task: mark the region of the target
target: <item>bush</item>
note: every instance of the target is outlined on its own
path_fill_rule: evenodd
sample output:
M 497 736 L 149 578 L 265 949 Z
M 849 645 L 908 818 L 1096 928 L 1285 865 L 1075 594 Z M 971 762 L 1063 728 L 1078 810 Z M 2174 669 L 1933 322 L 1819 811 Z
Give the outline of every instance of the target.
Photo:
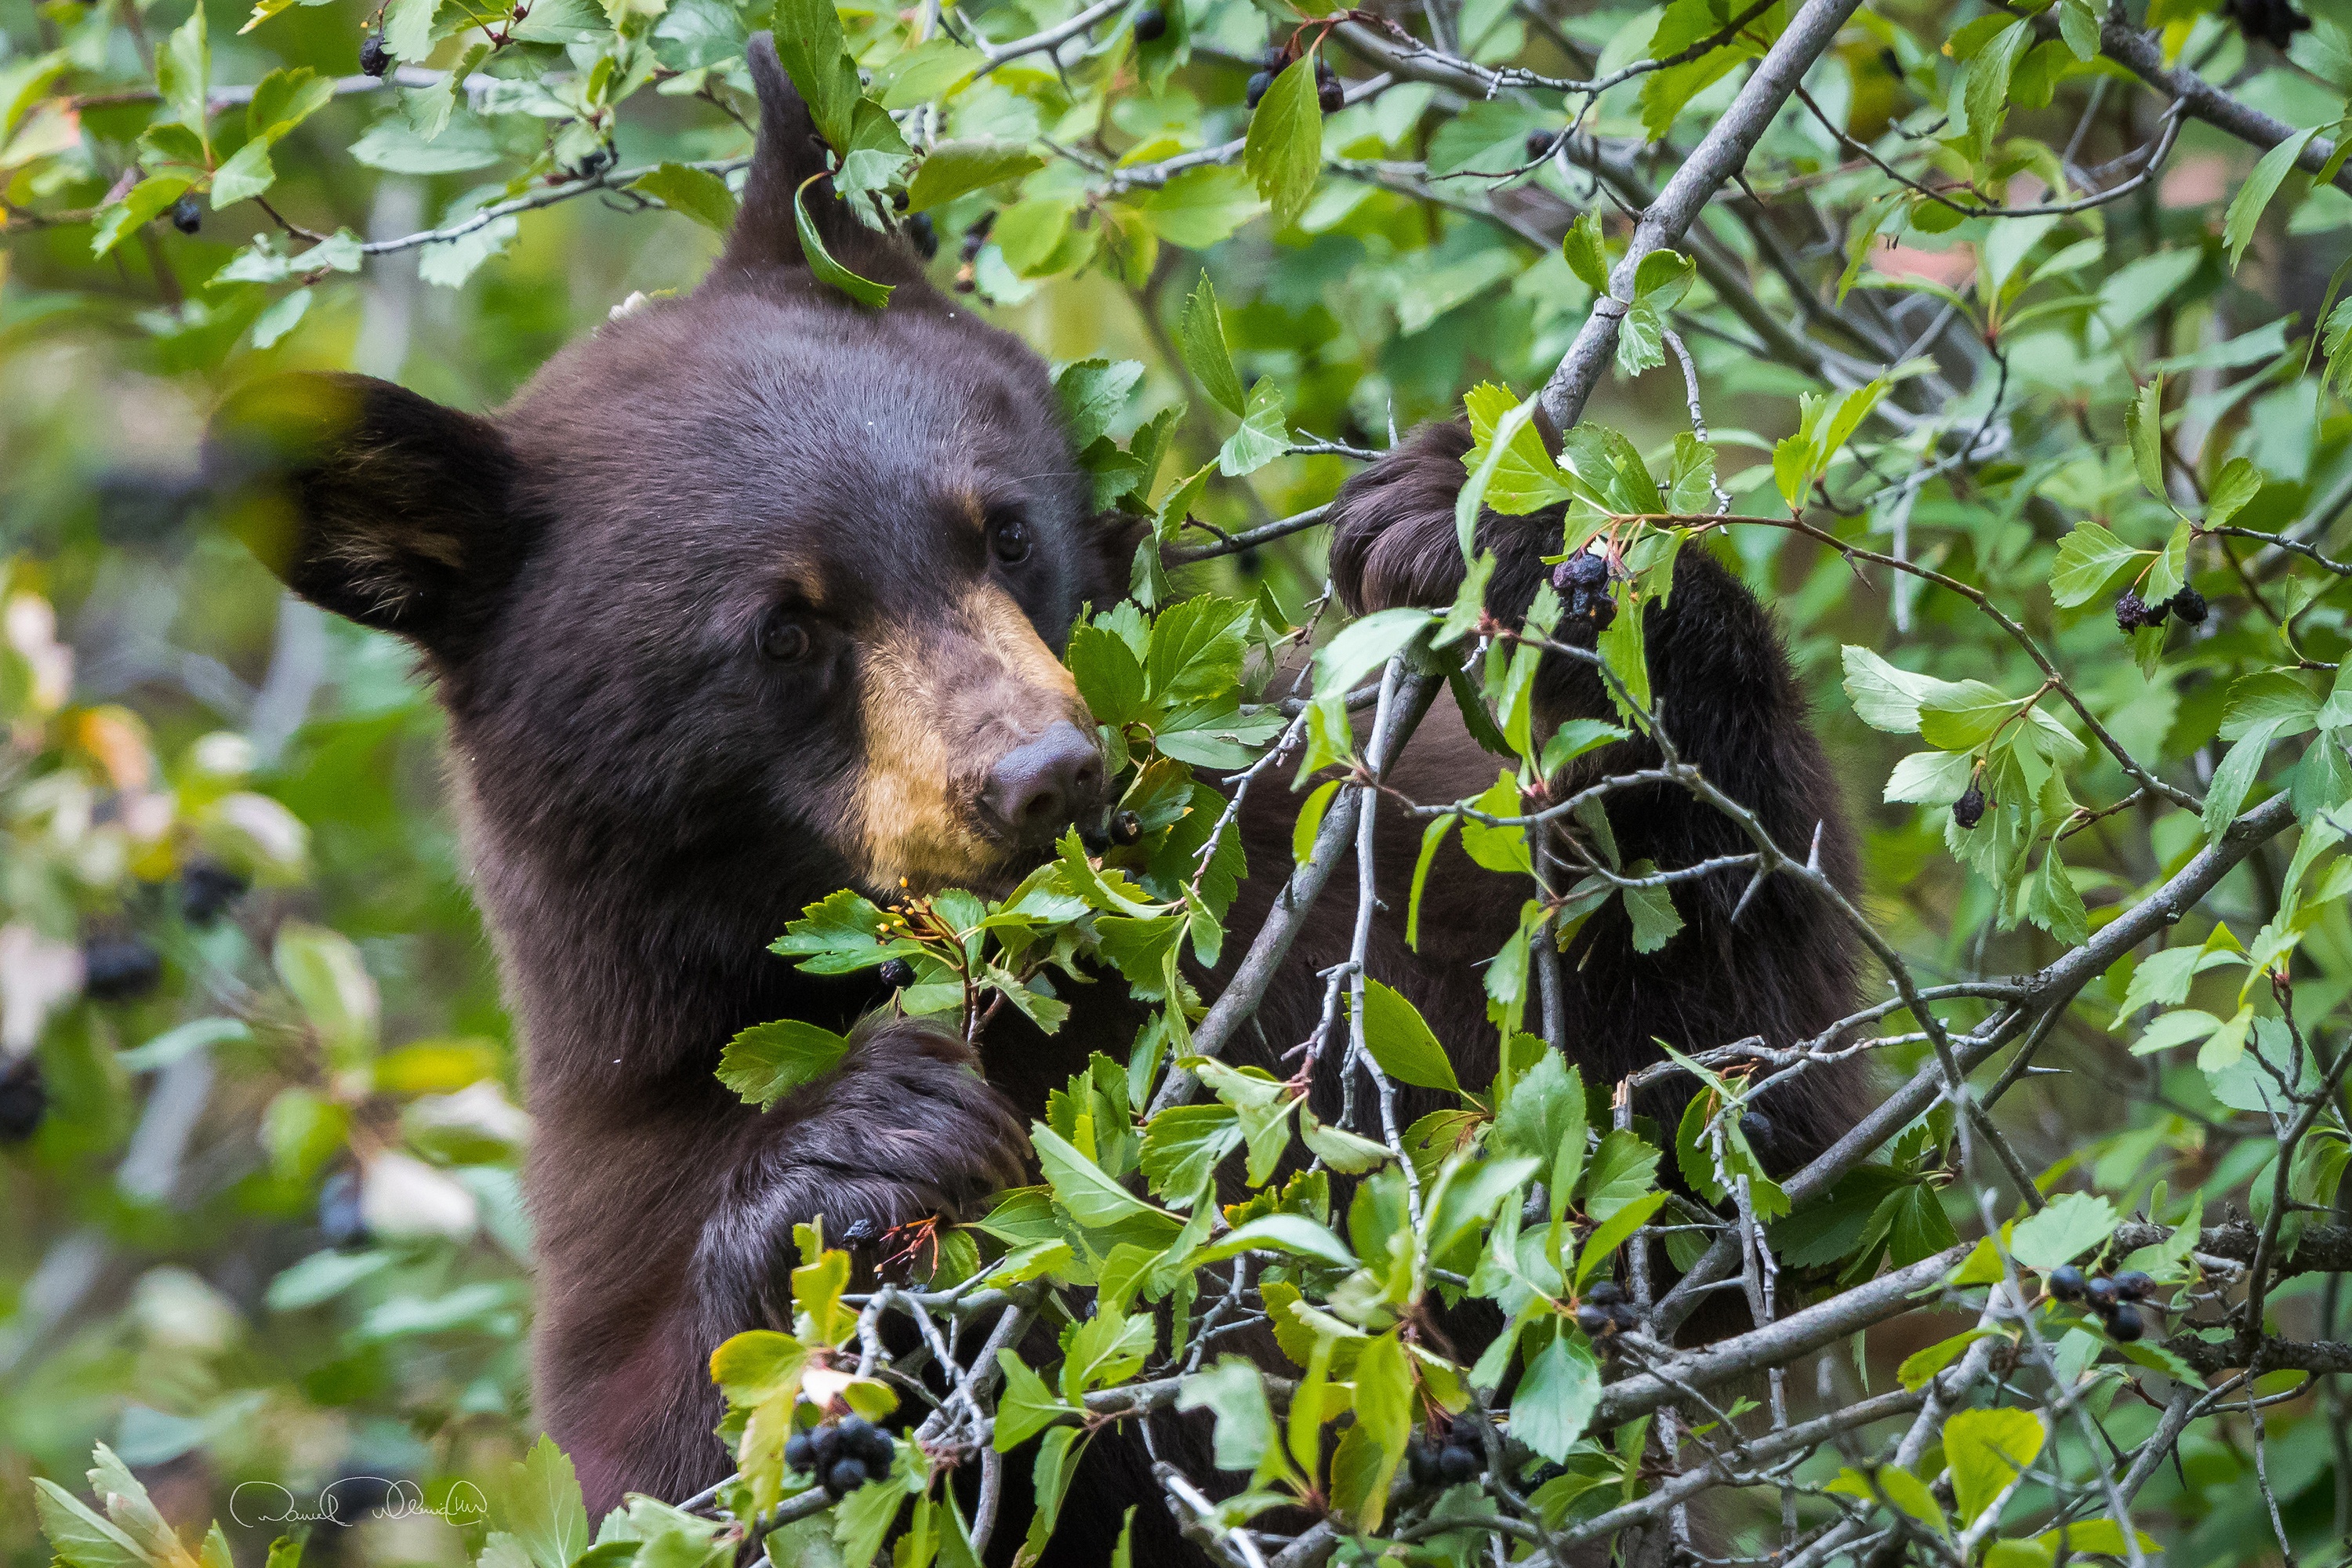
M 2352 302 L 2342 299 L 2352 38 L 2284 3 L 2041 8 L 1684 0 L 1636 14 L 1481 4 L 1269 18 L 1242 4 L 835 10 L 810 0 L 255 6 L 251 16 L 7 0 L 0 68 L 8 543 L 0 673 L 0 951 L 14 1306 L 0 1331 L 10 1558 L 91 1568 L 295 1567 L 305 1542 L 235 1505 L 237 1485 L 388 1473 L 457 1528 L 366 1548 L 507 1568 L 771 1561 L 963 1564 L 1020 1531 L 1034 1558 L 1087 1446 L 1159 1412 L 1202 1412 L 1229 1481 L 1160 1465 L 1168 1508 L 1210 1556 L 1251 1568 L 1358 1560 L 1899 1562 L 2320 1561 L 2352 1533 L 2342 1319 L 2351 760 L 2343 521 L 2352 500 Z M 513 1066 L 430 783 L 431 710 L 383 644 L 281 605 L 203 520 L 185 436 L 216 388 L 274 366 L 360 363 L 457 396 L 494 397 L 623 292 L 688 284 L 736 206 L 748 33 L 771 24 L 840 160 L 835 187 L 940 243 L 939 276 L 1083 357 L 1056 377 L 1098 496 L 1146 522 L 1132 597 L 1077 628 L 1068 660 L 1119 764 L 1120 832 L 1061 850 L 1010 897 L 828 898 L 777 942 L 811 968 L 896 968 L 897 1006 L 971 1034 L 1007 1006 L 1054 1030 L 1068 978 L 1115 973 L 1157 1010 L 1126 1060 L 1097 1053 L 1033 1131 L 1043 1183 L 897 1237 L 878 1282 L 805 1227 L 791 1325 L 712 1347 L 739 1474 L 682 1507 L 639 1499 L 591 1529 L 568 1463 L 529 1423 Z M 1360 939 L 1289 1080 L 1220 1059 L 1256 997 L 1198 993 L 1241 876 L 1285 877 L 1303 906 L 1387 811 L 1459 838 L 1523 918 L 1483 974 L 1501 1067 L 1466 1085 Z M 1646 946 L 1674 940 L 1678 886 L 1723 876 L 1811 882 L 1874 955 L 1879 1000 L 1810 1041 L 1696 1040 L 1635 1076 L 1696 1086 L 1675 1127 L 1633 1117 L 1543 1004 L 1592 912 L 1618 900 Z M 1642 628 L 1683 551 L 1713 551 L 1773 605 L 1870 829 L 1858 902 L 1683 759 L 1650 692 Z M 1387 610 L 1339 626 L 1320 555 L 1318 502 L 1409 420 L 1462 410 L 1473 429 L 1460 516 L 1566 509 L 1560 574 L 1520 624 L 1484 614 L 1485 556 L 1451 611 Z M 1748 844 L 1728 863 L 1622 863 L 1606 821 L 1621 772 L 1554 801 L 1544 787 L 1574 757 L 1637 732 Z M 1769 1164 L 1764 1086 L 1862 1057 L 1885 1096 L 1854 1134 L 1794 1172 Z M 1444 681 L 1496 754 L 1494 788 L 1460 800 L 1404 800 L 1385 775 Z M 756 1103 L 828 1070 L 845 1042 L 800 1024 L 747 1031 L 719 1073 Z M 1244 866 L 1220 785 L 1300 792 L 1294 866 Z M 1543 733 L 1529 695 L 1541 650 L 1600 670 L 1615 715 Z M 1430 1313 L 1476 1298 L 1507 1326 L 1488 1344 L 1447 1345 Z M 1331 1124 L 1303 1103 L 1322 1064 L 1379 1087 Z M 1677 1331 L 1717 1292 L 1748 1316 L 1708 1343 Z M 1360 889 L 1418 909 L 1428 853 Z M 1007 1464 L 1029 1467 L 1042 1509 L 998 1517 Z M 1398 1126 L 1394 1086 L 1442 1091 L 1447 1109 Z M 1255 1195 L 1221 1208 L 1211 1173 L 1238 1156 Z M 58 1482 L 96 1442 L 95 1509 Z M 1596 653 L 1559 634 L 1563 613 L 1603 623 Z M 1266 1329 L 1287 1365 L 1236 1353 Z M 1563 875 L 1535 875 L 1539 819 Z

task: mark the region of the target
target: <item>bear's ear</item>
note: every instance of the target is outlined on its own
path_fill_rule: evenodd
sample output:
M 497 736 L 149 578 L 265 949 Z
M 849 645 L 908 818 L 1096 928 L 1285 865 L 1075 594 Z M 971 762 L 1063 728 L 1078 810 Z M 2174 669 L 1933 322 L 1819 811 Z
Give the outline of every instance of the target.
M 803 184 L 828 173 L 826 144 L 801 96 L 780 63 L 770 32 L 752 34 L 747 48 L 747 59 L 758 95 L 761 117 L 755 147 L 739 212 L 720 259 L 709 276 L 717 282 L 752 269 L 806 265 L 793 212 L 796 195 L 828 253 L 860 274 L 896 283 L 919 275 L 919 263 L 908 247 L 862 223 L 823 179 L 801 195 Z
M 206 479 L 235 529 L 265 563 L 302 598 L 366 626 L 397 633 L 438 654 L 453 654 L 482 622 L 519 562 L 521 542 L 509 507 L 514 459 L 497 426 L 377 379 L 344 374 L 305 374 L 271 378 L 236 394 L 214 417 L 205 442 Z

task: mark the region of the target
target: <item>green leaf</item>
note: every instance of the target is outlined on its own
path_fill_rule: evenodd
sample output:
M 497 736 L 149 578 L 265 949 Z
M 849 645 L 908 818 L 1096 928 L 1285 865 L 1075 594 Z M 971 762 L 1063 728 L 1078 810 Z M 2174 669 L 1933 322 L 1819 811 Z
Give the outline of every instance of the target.
M 668 161 L 642 174 L 631 186 L 662 202 L 667 206 L 722 235 L 730 232 L 737 214 L 738 201 L 719 175 Z
M 851 271 L 831 256 L 805 207 L 805 195 L 812 177 L 795 192 L 793 210 L 798 238 L 812 272 L 818 280 L 836 289 L 863 305 L 877 310 L 886 307 L 895 286 L 877 283 Z M 828 0 L 817 0 L 825 5 L 830 15 Z
M 1170 179 L 1165 185 L 1130 198 L 1129 203 L 1159 238 L 1190 249 L 1203 250 L 1225 239 L 1258 212 L 1262 205 L 1252 189 L 1248 174 L 1228 164 L 1190 167 Z
M 1553 1463 L 1567 1463 L 1570 1449 L 1584 1434 L 1599 1405 L 1601 1388 L 1599 1368 L 1590 1353 L 1568 1333 L 1557 1333 L 1549 1346 L 1529 1364 L 1514 1395 L 1508 1420 L 1511 1436 Z
M 814 1025 L 796 1020 L 782 1020 L 752 1026 L 735 1036 L 722 1050 L 718 1074 L 719 1080 L 748 1102 L 768 1110 L 793 1089 L 833 1072 L 848 1047 L 847 1038 Z
M 1179 331 L 1182 360 L 1211 399 L 1239 418 L 1246 415 L 1243 386 L 1232 360 L 1213 287 L 1205 270 L 1183 309 Z
M 2011 698 L 1980 681 L 1971 679 L 1944 684 L 1919 700 L 1918 708 L 1921 735 L 1932 744 L 1948 751 L 1968 752 L 1980 745 L 2022 706 L 2022 700 Z
M 846 49 L 844 33 L 833 0 L 777 0 L 772 19 L 773 40 L 782 64 L 807 106 L 815 126 L 835 151 L 845 153 L 850 150 L 856 109 L 861 96 L 856 68 Z
M 1486 507 L 1502 515 L 1525 515 L 1565 500 L 1571 493 L 1559 467 L 1544 447 L 1539 433 L 1521 409 L 1532 410 L 1532 404 L 1514 397 L 1507 387 L 1482 382 L 1465 395 L 1465 404 L 1475 442 L 1462 458 L 1466 470 L 1475 473 L 1484 468 L 1499 432 L 1504 446 L 1488 474 L 1482 498 Z
M 1171 1239 L 1182 1226 L 1174 1215 L 1142 1202 L 1103 1173 L 1095 1163 L 1043 1122 L 1032 1122 L 1033 1144 L 1055 1197 L 1081 1226 L 1102 1230 L 1129 1221 L 1143 1221 L 1148 1228 L 1163 1228 Z
M 1604 1134 L 1585 1172 L 1582 1205 L 1586 1212 L 1597 1222 L 1604 1222 L 1629 1205 L 1655 1190 L 1659 1151 L 1630 1131 L 1613 1129 Z
M 2041 1211 L 2016 1225 L 2010 1237 L 2010 1250 L 2020 1265 L 2043 1274 L 2102 1245 L 2113 1233 L 2118 1219 L 2113 1204 L 2105 1196 L 2077 1193 L 2060 1195 Z
M 210 191 L 210 205 L 215 212 L 267 192 L 278 178 L 269 155 L 270 142 L 267 138 L 257 137 L 249 140 L 215 172 Z
M 2205 522 L 2208 527 L 2221 527 L 2258 495 L 2264 482 L 2263 475 L 2250 458 L 2242 456 L 2231 459 L 2217 477 L 2209 495 Z
M 2201 816 L 2208 842 L 2218 842 L 2243 805 L 2272 742 L 2289 721 L 2274 717 L 2253 725 L 2233 744 L 2213 773 Z
M 257 84 L 247 106 L 246 121 L 248 137 L 277 142 L 333 100 L 335 82 L 306 67 L 274 68 Z
M 1386 1075 L 1400 1083 L 1461 1093 L 1461 1089 L 1448 1057 L 1417 1008 L 1399 993 L 1378 980 L 1366 980 L 1363 1025 L 1366 1049 Z
M 1600 296 L 1608 294 L 1609 269 L 1598 206 L 1587 207 L 1570 226 L 1562 243 L 1563 256 L 1574 275 Z
M 1021 143 L 983 137 L 938 142 L 926 155 L 908 186 L 908 211 L 921 212 L 936 208 L 962 195 L 1012 180 L 1043 167 L 1044 160 Z
M 2230 204 L 2224 217 L 2224 239 L 2230 268 L 2236 270 L 2257 229 L 2263 213 L 2318 129 L 2315 126 L 2294 133 L 2263 154 Z
M 102 207 L 98 214 L 91 246 L 92 258 L 101 258 L 110 253 L 121 239 L 172 206 L 194 184 L 189 178 L 173 174 L 144 177 L 119 201 Z
M 2032 40 L 2032 29 L 2021 19 L 2012 21 L 1991 42 L 1979 48 L 1969 59 L 1963 72 L 1959 98 L 1965 117 L 1967 134 L 1975 153 L 1980 159 L 1989 151 L 2006 112 L 2011 74 Z
M 148 1559 L 129 1536 L 47 1478 L 34 1477 L 36 1510 L 57 1559 L 76 1568 L 148 1568 Z
M 373 1046 L 377 1036 L 380 1005 L 378 991 L 354 944 L 336 931 L 319 926 L 290 921 L 280 926 L 273 950 L 273 964 L 277 973 L 332 1053 L 347 1056 Z
M 1347 624 L 1315 657 L 1317 698 L 1344 696 L 1407 647 L 1432 622 L 1429 612 L 1414 608 L 1380 610 Z
M 1974 1524 L 2004 1489 L 2027 1469 L 2042 1451 L 2047 1436 L 2039 1415 L 2028 1410 L 2011 1407 L 1960 1411 L 1947 1422 L 1943 1434 L 1944 1457 L 1952 1480 L 1957 1513 L 1964 1525 Z
M 874 72 L 873 86 L 885 110 L 898 110 L 916 107 L 950 95 L 985 63 L 985 58 L 975 50 L 949 38 L 934 37 L 897 55 Z
M 999 1452 L 1008 1452 L 1073 1412 L 1073 1408 L 1009 1348 L 998 1352 L 998 1363 L 1005 1377 L 1003 1391 L 999 1398 L 992 1445 Z
M 1171 1107 L 1150 1119 L 1143 1130 L 1140 1165 L 1154 1192 L 1169 1198 L 1188 1197 L 1198 1191 L 1220 1161 L 1241 1142 L 1242 1135 L 1234 1109 L 1220 1102 Z
M 1217 1468 L 1248 1473 L 1255 1471 L 1276 1441 L 1275 1421 L 1258 1368 L 1240 1356 L 1227 1354 L 1203 1371 L 1184 1377 L 1175 1397 L 1178 1410 L 1209 1410 L 1214 1418 L 1213 1460 Z
M 1286 406 L 1279 387 L 1272 377 L 1264 377 L 1250 389 L 1242 424 L 1224 443 L 1219 452 L 1218 470 L 1230 478 L 1252 473 L 1284 455 L 1290 445 Z
M 572 1461 L 543 1434 L 520 1463 L 512 1466 L 506 1523 L 529 1554 L 534 1568 L 567 1568 L 592 1543 L 589 1521 Z
M 1633 946 L 1637 953 L 1653 953 L 1664 948 L 1685 923 L 1675 909 L 1668 885 L 1651 888 L 1624 888 L 1621 893 L 1631 923 Z M 1657 875 L 1659 868 L 1646 858 L 1628 864 L 1624 875 L 1639 877 Z
M 1356 1362 L 1351 1405 L 1355 1419 L 1341 1438 L 1332 1462 L 1333 1506 L 1365 1533 L 1376 1532 L 1381 1527 L 1391 1489 L 1414 1425 L 1415 1388 L 1404 1349 L 1393 1330 L 1363 1342 Z
M 2103 526 L 2087 521 L 2075 526 L 2063 540 L 2050 582 L 2053 601 L 2061 607 L 2076 607 L 2097 595 L 2118 569 L 2147 552 L 2133 549 Z
M 209 148 L 206 126 L 210 58 L 205 6 L 194 5 L 185 22 L 169 35 L 154 58 L 156 88 L 172 118 L 193 132 Z
M 2169 504 L 2168 491 L 2165 484 L 2162 448 L 2162 376 L 2158 374 L 2142 387 L 2126 409 L 2126 434 L 2138 477 L 2149 493 Z
M 1288 226 L 1303 213 L 1315 190 L 1322 163 L 1322 113 L 1318 100 L 1313 54 L 1310 50 L 1281 71 L 1265 93 L 1250 119 L 1244 153 L 1244 166 L 1259 193 L 1270 205 L 1278 225 Z

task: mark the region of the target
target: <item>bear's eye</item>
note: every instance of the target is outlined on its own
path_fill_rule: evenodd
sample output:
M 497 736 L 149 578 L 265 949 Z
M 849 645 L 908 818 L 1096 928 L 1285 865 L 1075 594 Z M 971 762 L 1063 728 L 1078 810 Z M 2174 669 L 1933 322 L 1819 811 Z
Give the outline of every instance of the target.
M 1014 564 L 1027 559 L 1032 548 L 1031 536 L 1024 522 L 1016 515 L 1003 515 L 992 520 L 989 530 L 992 552 L 999 561 L 1008 564 Z
M 765 658 L 782 663 L 795 662 L 806 657 L 812 646 L 810 634 L 795 611 L 780 606 L 771 610 L 761 622 L 758 638 L 760 650 Z

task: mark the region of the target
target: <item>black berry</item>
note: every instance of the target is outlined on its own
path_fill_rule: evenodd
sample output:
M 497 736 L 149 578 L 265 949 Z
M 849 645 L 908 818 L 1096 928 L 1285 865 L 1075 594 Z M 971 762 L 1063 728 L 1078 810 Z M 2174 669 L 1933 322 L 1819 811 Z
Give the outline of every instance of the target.
M 902 988 L 915 984 L 916 974 L 912 965 L 903 958 L 892 958 L 877 968 L 877 977 L 883 984 L 894 989 Z
M 1269 77 L 1284 68 L 1289 60 L 1289 51 L 1284 44 L 1270 44 L 1259 55 L 1259 64 L 1262 71 Z
M 852 1415 L 844 1418 L 839 1426 L 842 1450 L 847 1456 L 860 1460 L 874 1473 L 886 1473 L 895 1458 L 895 1445 L 889 1435 L 861 1417 Z
M 864 1462 L 855 1458 L 845 1457 L 837 1460 L 827 1469 L 824 1479 L 825 1489 L 834 1498 L 843 1497 L 865 1485 L 868 1479 L 868 1471 Z
M 1552 580 L 1556 590 L 1564 593 L 1605 587 L 1610 574 L 1605 557 L 1590 552 L 1581 552 L 1558 563 L 1554 570 Z
M 210 861 L 199 861 L 184 870 L 180 879 L 179 903 L 183 918 L 191 925 L 208 926 L 217 920 L 250 887 L 247 879 L 231 869 Z
M 373 78 L 383 78 L 393 66 L 393 58 L 382 33 L 371 33 L 363 40 L 359 52 L 359 65 L 362 73 Z
M 1760 1111 L 1749 1110 L 1742 1114 L 1739 1123 L 1739 1131 L 1752 1147 L 1756 1145 L 1770 1145 L 1778 1130 L 1769 1117 Z
M 1436 1466 L 1441 1480 L 1450 1485 L 1474 1480 L 1484 1469 L 1483 1457 L 1473 1447 L 1465 1444 L 1450 1442 L 1437 1451 Z
M 1614 1329 L 1620 1331 L 1630 1331 L 1639 1330 L 1643 1321 L 1640 1311 L 1631 1303 L 1621 1303 L 1608 1308 L 1608 1312 Z
M 1415 1484 L 1423 1487 L 1435 1487 L 1440 1481 L 1436 1449 L 1423 1434 L 1416 1432 L 1409 1438 L 1406 1456 L 1409 1475 Z
M 200 230 L 202 222 L 202 207 L 194 194 L 181 196 L 170 210 L 170 220 L 180 234 L 193 236 Z
M 2089 1279 L 2084 1289 L 2085 1299 L 2094 1310 L 2105 1314 L 2116 1309 L 2122 1298 L 2114 1280 L 2104 1276 Z
M 152 947 L 141 937 L 131 936 L 91 938 L 84 946 L 84 991 L 94 1000 L 111 1003 L 135 1000 L 153 991 L 162 976 L 162 961 Z
M 2129 1270 L 2114 1275 L 2112 1281 L 2119 1298 L 2125 1301 L 2140 1301 L 2147 1299 L 2155 1292 L 2156 1283 L 2150 1276 L 2141 1270 Z
M 1318 82 L 1318 98 L 1320 110 L 1326 114 L 1335 113 L 1345 107 L 1345 88 L 1336 77 L 1319 79 Z
M 2119 1304 L 2106 1316 L 2105 1322 L 2108 1332 L 2116 1342 L 2127 1343 L 2138 1341 L 2145 1334 L 2145 1322 L 2137 1310 L 2129 1304 Z
M 2126 633 L 2144 627 L 2151 627 L 2162 625 L 2167 616 L 2168 601 L 2151 605 L 2146 603 L 2136 589 L 2126 589 L 2115 604 L 2115 615 L 2118 629 Z
M 1964 830 L 1972 829 L 1981 821 L 1988 803 L 1981 785 L 1973 783 L 1951 808 L 1955 823 Z
M 926 260 L 935 258 L 939 249 L 939 238 L 933 219 L 929 213 L 919 213 L 908 219 L 905 226 L 907 234 L 919 255 Z
M 0 1144 L 20 1143 L 33 1136 L 47 1112 L 48 1099 L 39 1062 L 28 1054 L 15 1059 L 0 1069 Z
M 2068 1263 L 2048 1272 L 2045 1282 L 2048 1292 L 2053 1299 L 2063 1302 L 2074 1302 L 2084 1299 L 2086 1288 L 2085 1278 L 2079 1268 Z
M 331 1176 L 321 1189 L 318 1208 L 319 1226 L 327 1246 L 338 1250 L 355 1250 L 368 1246 L 371 1239 L 361 1208 L 358 1173 L 345 1168 Z
M 1245 93 L 1245 106 L 1254 110 L 1272 83 L 1272 73 L 1261 70 L 1252 75 L 1248 81 Z
M 1591 1339 L 1598 1340 L 1605 1338 L 1613 1333 L 1615 1327 L 1613 1318 L 1608 1310 L 1589 1303 L 1579 1308 L 1576 1314 L 1577 1325 Z
M 787 1440 L 784 1449 L 785 1465 L 793 1471 L 805 1471 L 811 1468 L 815 1459 L 815 1442 L 808 1431 L 803 1430 L 794 1432 Z
M 1584 1299 L 1587 1302 L 1605 1308 L 1618 1305 L 1626 1300 L 1622 1287 L 1612 1280 L 1603 1279 L 1593 1283 L 1585 1290 Z
M 1113 815 L 1108 823 L 1107 836 L 1109 843 L 1118 846 L 1131 846 L 1139 841 L 1143 831 L 1139 816 L 1134 811 L 1123 810 Z
M 1550 155 L 1559 138 L 1558 132 L 1538 129 L 1528 132 L 1525 142 L 1526 155 L 1531 161 L 1546 158 Z
M 1139 41 L 1145 42 L 1156 41 L 1165 35 L 1168 23 L 1165 12 L 1155 5 L 1138 13 L 1134 25 L 1134 35 Z
M 2208 617 L 2210 607 L 2206 597 L 2192 587 L 2184 585 L 2168 603 L 2171 614 L 2187 626 L 2200 626 Z

